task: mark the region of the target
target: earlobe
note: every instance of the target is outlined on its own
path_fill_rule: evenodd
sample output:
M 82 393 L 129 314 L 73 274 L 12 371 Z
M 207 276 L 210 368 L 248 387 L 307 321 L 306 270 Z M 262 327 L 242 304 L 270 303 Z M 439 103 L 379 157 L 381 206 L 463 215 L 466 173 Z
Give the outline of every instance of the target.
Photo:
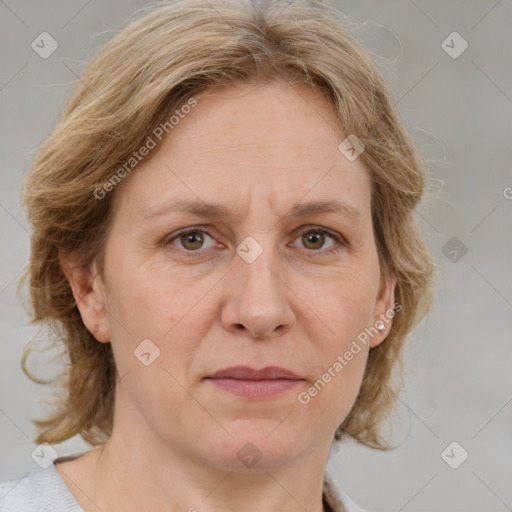
M 97 340 L 101 342 L 110 342 L 110 336 L 108 324 L 108 319 L 105 306 L 105 296 L 103 284 L 100 276 L 96 269 L 95 264 L 89 265 L 84 264 L 78 252 L 68 253 L 59 252 L 59 260 L 62 270 L 68 281 L 84 324 Z

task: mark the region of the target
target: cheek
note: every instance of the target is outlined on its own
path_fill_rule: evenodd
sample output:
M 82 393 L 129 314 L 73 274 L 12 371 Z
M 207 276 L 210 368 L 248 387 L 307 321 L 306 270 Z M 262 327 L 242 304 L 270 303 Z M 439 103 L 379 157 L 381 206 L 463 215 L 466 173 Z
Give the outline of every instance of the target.
M 189 292 L 184 293 L 179 284 L 180 280 L 171 275 L 156 272 L 147 264 L 133 264 L 129 267 L 126 263 L 113 268 L 110 274 L 108 296 L 108 303 L 113 315 L 117 315 L 114 320 L 114 327 L 117 331 L 121 327 L 135 337 L 161 338 L 185 313 L 185 302 L 191 296 Z
M 318 422 L 318 429 L 322 428 L 322 422 L 327 421 L 334 429 L 343 421 L 355 402 L 359 391 L 367 360 L 369 345 L 362 337 L 358 339 L 372 323 L 373 309 L 377 288 L 372 276 L 376 275 L 374 268 L 369 267 L 365 270 L 357 266 L 347 267 L 337 271 L 335 278 L 329 280 L 328 284 L 310 295 L 309 303 L 315 315 L 317 327 L 326 335 L 313 337 L 317 352 L 311 363 L 312 371 L 315 377 L 314 382 L 300 398 L 299 402 L 305 407 L 312 407 L 316 412 L 310 415 L 311 421 Z
M 179 287 L 170 276 L 165 281 L 160 275 L 158 279 L 151 273 L 141 268 L 139 272 L 132 274 L 119 272 L 114 274 L 110 282 L 109 302 L 116 320 L 110 319 L 112 331 L 112 346 L 121 381 L 120 385 L 124 391 L 119 394 L 126 402 L 126 409 L 131 410 L 133 405 L 151 426 L 160 431 L 170 432 L 169 418 L 173 418 L 173 429 L 180 429 L 181 418 L 190 414 L 194 403 L 184 388 L 187 383 L 187 372 L 190 367 L 196 347 L 195 342 L 202 338 L 197 334 L 202 327 L 189 321 L 193 316 L 193 306 L 199 299 L 194 295 L 180 293 Z
M 108 283 L 108 306 L 111 313 L 109 321 L 112 345 L 120 376 L 137 371 L 138 378 L 134 378 L 134 382 L 140 381 L 146 384 L 153 395 L 158 395 L 162 380 L 167 383 L 167 393 L 171 392 L 178 397 L 180 388 L 169 374 L 175 377 L 181 384 L 187 382 L 188 372 L 200 343 L 208 331 L 215 313 L 212 308 L 204 309 L 208 302 L 205 298 L 209 290 L 215 283 L 207 279 L 202 279 L 191 282 L 173 272 L 166 273 L 148 264 L 131 265 L 136 269 L 132 272 L 125 261 L 124 265 L 112 269 Z M 154 360 L 149 367 L 145 368 L 137 357 L 148 353 L 145 359 Z
M 355 354 L 350 351 L 350 361 L 346 357 L 347 350 L 334 351 L 330 358 L 326 359 L 324 364 L 317 374 L 316 380 L 298 396 L 299 407 L 304 408 L 302 417 L 306 419 L 309 428 L 317 432 L 325 432 L 326 426 L 332 434 L 345 419 L 356 401 L 361 384 L 367 359 L 368 349 L 364 346 L 358 348 Z
M 118 383 L 123 392 L 116 392 L 116 400 L 120 400 L 116 407 L 124 416 L 124 420 L 133 421 L 135 417 L 140 417 L 143 423 L 149 425 L 153 431 L 159 432 L 161 435 L 173 437 L 185 430 L 191 431 L 188 421 L 192 416 L 199 422 L 202 418 L 199 408 L 196 402 L 190 399 L 190 395 L 181 384 L 182 378 L 167 369 L 163 359 L 159 357 L 148 368 L 141 364 L 133 367 Z
M 329 339 L 333 339 L 336 349 L 340 350 L 367 327 L 373 323 L 373 316 L 378 287 L 375 269 L 369 267 L 365 269 L 354 266 L 348 266 L 335 273 L 321 290 L 317 290 L 310 300 L 313 311 L 318 312 L 318 316 L 329 326 Z

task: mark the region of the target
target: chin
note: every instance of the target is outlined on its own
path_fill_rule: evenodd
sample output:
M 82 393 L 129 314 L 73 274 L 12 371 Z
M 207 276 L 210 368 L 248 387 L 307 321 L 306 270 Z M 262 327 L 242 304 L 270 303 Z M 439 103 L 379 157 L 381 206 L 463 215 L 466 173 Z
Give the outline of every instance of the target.
M 281 423 L 267 419 L 257 419 L 253 420 L 238 420 L 225 428 L 233 437 L 223 433 L 217 444 L 210 438 L 207 450 L 209 458 L 212 464 L 225 470 L 241 472 L 245 471 L 252 472 L 269 470 L 284 467 L 312 450 L 313 439 L 309 440 L 303 438 L 304 430 L 296 426 L 292 429 Z M 317 438 L 313 434 L 311 438 Z

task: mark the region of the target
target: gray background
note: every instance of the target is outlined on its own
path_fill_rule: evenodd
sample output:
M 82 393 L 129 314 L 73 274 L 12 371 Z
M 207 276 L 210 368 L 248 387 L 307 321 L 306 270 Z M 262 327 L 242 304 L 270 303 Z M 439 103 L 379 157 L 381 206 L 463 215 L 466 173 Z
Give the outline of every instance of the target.
M 432 313 L 415 331 L 407 348 L 407 392 L 400 397 L 392 438 L 402 446 L 390 452 L 378 452 L 349 443 L 332 451 L 328 470 L 360 506 L 383 511 L 512 511 L 512 376 L 509 369 L 512 355 L 512 274 L 509 256 L 512 252 L 512 176 L 510 165 L 512 98 L 512 1 L 343 0 L 331 3 L 360 24 L 355 35 L 374 52 L 391 85 L 405 121 L 431 164 L 430 195 L 420 211 L 427 241 L 437 265 L 436 297 Z M 23 345 L 38 331 L 29 324 L 16 291 L 16 283 L 29 258 L 29 229 L 19 201 L 19 185 L 36 147 L 50 134 L 63 105 L 84 65 L 144 1 L 20 1 L 0 0 L 0 104 L 2 120 L 0 142 L 0 308 L 1 336 L 0 381 L 0 482 L 20 477 L 36 465 L 31 457 L 34 429 L 29 419 L 43 410 L 39 400 L 51 396 L 46 388 L 32 383 L 21 373 L 20 360 Z M 31 49 L 31 42 L 45 30 L 57 40 L 60 47 L 46 60 Z M 451 58 L 441 44 L 454 30 L 461 34 L 470 46 L 459 58 Z M 470 456 L 458 469 L 452 469 L 440 455 L 455 440 Z M 49 356 L 43 353 L 30 360 L 35 373 L 53 374 Z M 56 447 L 60 455 L 82 452 L 89 446 L 77 438 Z M 461 448 L 449 451 L 451 462 L 459 460 Z M 460 49 L 460 41 L 445 43 Z

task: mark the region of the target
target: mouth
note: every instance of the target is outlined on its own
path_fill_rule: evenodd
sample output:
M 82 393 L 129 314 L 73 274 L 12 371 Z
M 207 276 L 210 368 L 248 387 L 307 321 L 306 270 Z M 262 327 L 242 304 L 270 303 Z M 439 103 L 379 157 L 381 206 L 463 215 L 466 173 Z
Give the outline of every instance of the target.
M 272 398 L 294 388 L 305 380 L 292 371 L 279 367 L 268 367 L 258 370 L 248 367 L 239 367 L 241 366 L 223 369 L 205 379 L 210 382 L 216 387 L 241 397 L 248 399 L 265 399 Z

